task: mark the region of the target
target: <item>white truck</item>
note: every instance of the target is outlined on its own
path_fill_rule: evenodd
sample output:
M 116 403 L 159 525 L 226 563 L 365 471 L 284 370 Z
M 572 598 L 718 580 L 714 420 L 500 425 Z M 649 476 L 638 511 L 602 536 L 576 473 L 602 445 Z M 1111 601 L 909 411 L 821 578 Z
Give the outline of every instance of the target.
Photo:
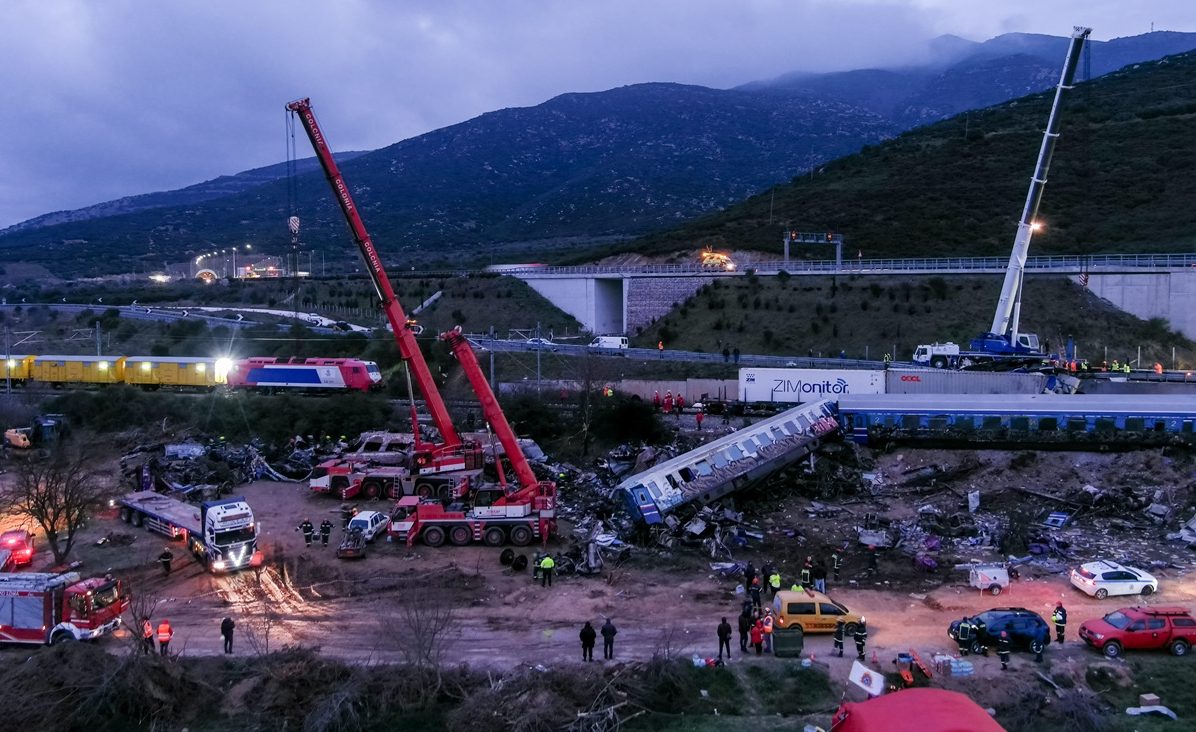
M 65 641 L 90 640 L 112 632 L 121 625 L 121 615 L 129 607 L 129 596 L 123 591 L 121 581 L 107 577 L 84 579 L 76 572 L 61 573 L 0 573 L 0 643 L 19 643 L 39 645 L 56 644 Z
M 208 501 L 195 505 L 152 491 L 137 491 L 118 499 L 121 520 L 173 538 L 182 538 L 200 563 L 210 572 L 230 572 L 261 565 L 263 556 L 257 547 L 256 537 L 261 528 L 255 521 L 252 510 L 243 497 L 237 497 Z
M 628 349 L 629 345 L 628 338 L 624 336 L 597 336 L 589 344 L 589 348 L 616 349 Z

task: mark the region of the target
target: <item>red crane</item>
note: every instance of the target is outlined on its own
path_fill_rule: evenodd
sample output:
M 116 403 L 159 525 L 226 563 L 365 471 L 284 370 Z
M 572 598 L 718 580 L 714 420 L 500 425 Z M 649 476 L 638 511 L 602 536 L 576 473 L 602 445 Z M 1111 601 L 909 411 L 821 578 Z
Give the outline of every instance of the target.
M 413 372 L 415 380 L 445 446 L 451 448 L 461 445 L 462 441 L 451 421 L 449 413 L 416 340 L 416 326 L 402 308 L 394 292 L 379 255 L 366 229 L 315 116 L 308 97 L 289 103 L 286 108 L 297 115 L 310 140 L 323 170 L 335 194 L 339 205 L 367 267 L 367 271 L 392 329 L 403 360 Z M 418 426 L 413 423 L 413 431 L 418 433 Z

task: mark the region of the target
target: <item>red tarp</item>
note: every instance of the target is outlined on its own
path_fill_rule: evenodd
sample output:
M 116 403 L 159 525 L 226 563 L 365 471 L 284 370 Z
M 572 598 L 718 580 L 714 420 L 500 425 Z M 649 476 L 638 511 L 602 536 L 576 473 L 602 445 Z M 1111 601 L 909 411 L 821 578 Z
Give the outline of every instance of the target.
M 915 688 L 898 691 L 863 702 L 843 703 L 832 719 L 831 732 L 1004 732 L 1003 728 L 994 721 L 991 716 L 964 694 L 932 688 Z

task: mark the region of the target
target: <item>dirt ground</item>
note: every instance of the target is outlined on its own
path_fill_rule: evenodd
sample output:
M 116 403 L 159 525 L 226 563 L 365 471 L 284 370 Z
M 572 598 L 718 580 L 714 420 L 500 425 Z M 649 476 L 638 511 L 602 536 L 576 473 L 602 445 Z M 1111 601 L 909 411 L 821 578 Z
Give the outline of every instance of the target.
M 168 618 L 177 631 L 172 648 L 187 655 L 221 654 L 220 621 L 226 614 L 238 621 L 237 653 L 258 653 L 292 644 L 319 646 L 324 654 L 355 661 L 402 661 L 397 641 L 400 608 L 411 599 L 433 597 L 454 609 L 450 660 L 503 670 L 521 665 L 581 663 L 577 633 L 583 621 L 611 617 L 619 629 L 615 660 L 644 659 L 661 652 L 709 655 L 716 652 L 715 628 L 722 616 L 733 619 L 739 606 L 734 580 L 717 577 L 697 548 L 636 551 L 632 560 L 602 577 L 559 577 L 551 589 L 533 583 L 528 570 L 517 574 L 500 564 L 497 549 L 482 547 L 409 548 L 377 540 L 364 560 L 337 560 L 333 550 L 340 537 L 338 501 L 309 493 L 305 485 L 261 481 L 240 488 L 257 513 L 268 568 L 226 576 L 207 575 L 175 545 L 175 570 L 164 578 L 153 561 L 164 539 L 120 523 L 113 514 L 99 517 L 87 529 L 74 556 L 86 573 L 113 571 L 127 579 L 137 596 L 156 602 L 155 619 Z M 1076 641 L 1079 623 L 1129 603 L 1193 605 L 1196 599 L 1190 556 L 1177 546 L 1125 536 L 1126 555 L 1164 559 L 1175 566 L 1152 569 L 1161 579 L 1161 591 L 1152 598 L 1090 599 L 1069 586 L 1065 575 L 1028 567 L 1008 593 L 995 598 L 966 586 L 966 574 L 944 567 L 931 575 L 915 568 L 904 554 L 882 555 L 878 574 L 867 574 L 862 553 L 850 540 L 842 582 L 829 581 L 831 596 L 869 618 L 868 661 L 887 671 L 896 653 L 913 647 L 927 659 L 935 652 L 955 651 L 945 632 L 950 620 L 995 606 L 1023 606 L 1046 616 L 1061 598 L 1070 611 L 1069 643 L 1047 648 L 1050 667 L 1083 667 L 1100 657 Z M 807 519 L 808 500 L 790 496 L 764 518 L 765 540 L 736 550 L 735 558 L 779 562 L 786 584 L 806 553 L 822 558 L 851 535 L 857 514 L 871 510 L 897 519 L 913 510 L 908 498 L 854 499 L 843 502 L 844 513 L 831 518 Z M 1033 480 L 1040 489 L 1075 479 L 1106 479 L 1142 468 L 1142 454 L 1044 453 L 1029 468 L 1011 469 L 1011 453 L 978 453 L 988 466 L 967 476 L 964 487 L 975 486 L 986 496 L 1007 495 L 1004 483 Z M 916 465 L 962 459 L 959 452 L 909 450 L 877 458 L 877 473 L 895 477 Z M 846 679 L 852 658 L 832 658 L 829 636 L 808 636 L 805 649 L 838 680 Z M 327 516 L 336 526 L 330 546 L 306 548 L 295 526 L 306 517 L 317 525 Z M 1014 683 L 1037 684 L 1032 657 L 1014 654 L 1015 681 L 1006 676 L 1003 689 Z M 975 659 L 980 680 L 1000 676 L 997 659 Z M 132 544 L 95 546 L 96 538 L 110 533 L 130 535 Z M 783 664 L 772 657 L 740 657 L 737 649 L 731 664 Z M 918 497 L 950 508 L 960 500 L 949 493 Z M 971 551 L 966 558 L 997 559 Z M 563 524 L 561 534 L 567 543 L 570 528 Z

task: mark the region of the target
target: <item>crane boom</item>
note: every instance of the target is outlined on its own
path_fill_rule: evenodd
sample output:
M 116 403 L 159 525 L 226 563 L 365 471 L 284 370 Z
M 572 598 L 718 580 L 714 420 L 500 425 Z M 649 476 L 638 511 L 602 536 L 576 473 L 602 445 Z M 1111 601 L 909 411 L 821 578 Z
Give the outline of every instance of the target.
M 1045 184 L 1055 144 L 1058 137 L 1060 102 L 1065 90 L 1072 88 L 1075 74 L 1083 47 L 1092 29 L 1076 26 L 1073 31 L 1063 70 L 1055 94 L 1047 126 L 1043 137 L 1037 162 L 1018 227 L 1005 278 L 989 334 L 1004 337 L 1011 349 L 1017 349 L 1020 309 L 1025 263 L 1032 234 L 1036 226 L 1035 220 Z
M 297 115 L 308 136 L 327 179 L 332 187 L 341 210 L 350 228 L 380 302 L 392 329 L 399 348 L 401 357 L 414 373 L 415 380 L 445 446 L 452 447 L 461 445 L 462 441 L 453 425 L 447 408 L 417 342 L 413 325 L 397 299 L 376 249 L 366 229 L 315 116 L 308 97 L 287 104 L 286 109 Z

